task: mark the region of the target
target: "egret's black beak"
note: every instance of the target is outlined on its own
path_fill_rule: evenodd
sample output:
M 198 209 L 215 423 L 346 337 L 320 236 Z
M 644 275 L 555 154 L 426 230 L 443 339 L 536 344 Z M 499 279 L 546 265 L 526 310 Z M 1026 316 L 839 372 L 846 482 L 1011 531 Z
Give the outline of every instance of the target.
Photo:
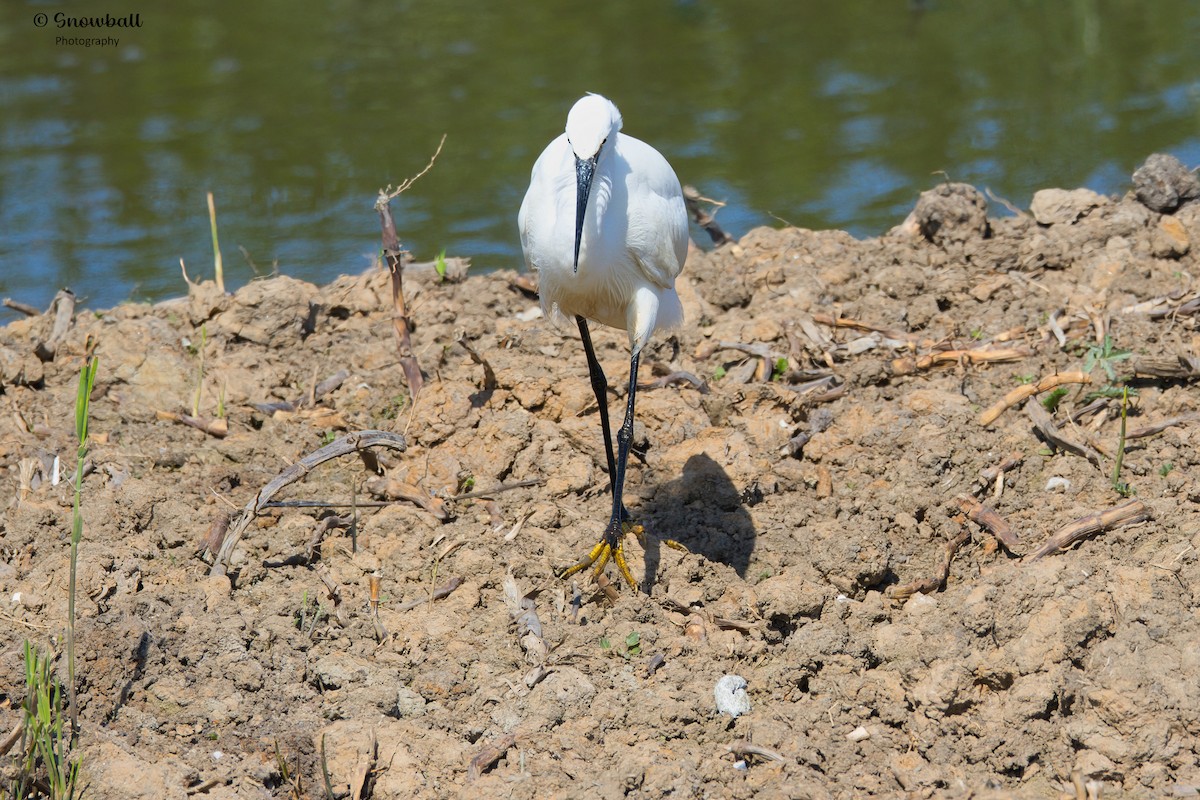
M 581 159 L 576 156 L 577 190 L 577 209 L 574 251 L 574 272 L 578 271 L 580 249 L 585 216 L 590 193 L 590 189 L 597 163 L 599 152 L 594 156 L 587 159 Z

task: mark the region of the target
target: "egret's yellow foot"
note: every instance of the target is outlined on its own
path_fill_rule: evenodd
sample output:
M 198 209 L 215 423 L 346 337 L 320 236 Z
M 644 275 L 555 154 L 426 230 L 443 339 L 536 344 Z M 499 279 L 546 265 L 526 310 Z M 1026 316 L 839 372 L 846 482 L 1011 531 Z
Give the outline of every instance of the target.
M 642 525 L 625 520 L 614 530 L 610 525 L 610 531 L 606 531 L 605 535 L 583 560 L 560 573 L 560 578 L 565 579 L 591 567 L 594 576 L 600 575 L 610 561 L 615 562 L 619 571 L 630 587 L 637 591 L 640 587 L 633 577 L 624 555 L 623 546 L 625 535 L 631 533 L 644 545 L 645 532 Z M 675 542 L 670 546 L 678 546 Z

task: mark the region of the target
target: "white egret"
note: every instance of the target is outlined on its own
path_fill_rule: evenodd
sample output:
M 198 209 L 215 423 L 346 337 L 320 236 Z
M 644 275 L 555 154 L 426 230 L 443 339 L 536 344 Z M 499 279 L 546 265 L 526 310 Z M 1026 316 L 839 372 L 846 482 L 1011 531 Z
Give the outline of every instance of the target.
M 685 262 L 688 245 L 687 214 L 679 180 L 666 159 L 650 145 L 620 132 L 623 120 L 616 106 L 604 97 L 590 93 L 576 102 L 568 114 L 565 132 L 551 142 L 537 160 L 517 219 L 527 266 L 538 271 L 541 302 L 549 317 L 574 316 L 580 333 L 599 410 L 609 471 L 613 513 L 600 541 L 583 560 L 563 572 L 563 578 L 592 566 L 598 576 L 611 557 L 628 583 L 637 590 L 621 548 L 630 517 L 622 502 L 625 471 L 632 437 L 639 356 L 654 330 L 679 326 L 684 314 L 674 283 Z M 617 434 L 615 458 L 606 399 L 607 382 L 594 351 L 587 320 L 628 331 L 631 348 L 629 387 L 624 421 Z

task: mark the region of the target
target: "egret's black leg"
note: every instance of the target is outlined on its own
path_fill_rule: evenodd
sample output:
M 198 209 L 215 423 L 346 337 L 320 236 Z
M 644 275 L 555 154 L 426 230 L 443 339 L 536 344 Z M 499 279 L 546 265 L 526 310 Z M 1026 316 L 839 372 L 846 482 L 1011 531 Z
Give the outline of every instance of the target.
M 624 579 L 636 590 L 639 586 L 633 578 L 623 554 L 622 545 L 629 515 L 623 504 L 623 490 L 626 467 L 633 434 L 634 414 L 639 356 L 636 352 L 631 358 L 629 391 L 625 419 L 616 436 L 617 450 L 615 459 L 611 440 L 606 398 L 606 380 L 594 353 L 585 319 L 576 316 L 587 355 L 592 383 L 599 404 L 609 466 L 612 501 L 612 513 L 602 539 L 583 560 L 563 572 L 561 577 L 567 577 L 594 565 L 597 574 L 603 570 L 610 558 L 615 561 Z M 640 526 L 633 526 L 640 537 Z
M 610 420 L 607 401 L 607 380 L 595 354 L 586 318 L 576 314 L 576 318 L 588 363 L 590 382 L 598 404 L 606 454 L 611 495 L 615 471 L 615 463 Z M 630 516 L 622 506 L 622 520 L 628 520 Z
M 611 431 L 607 400 L 607 380 L 599 363 L 594 351 L 587 322 L 584 317 L 577 315 L 576 319 L 587 359 L 591 385 L 598 404 L 605 447 L 610 485 L 610 493 L 615 475 L 614 452 L 611 437 Z

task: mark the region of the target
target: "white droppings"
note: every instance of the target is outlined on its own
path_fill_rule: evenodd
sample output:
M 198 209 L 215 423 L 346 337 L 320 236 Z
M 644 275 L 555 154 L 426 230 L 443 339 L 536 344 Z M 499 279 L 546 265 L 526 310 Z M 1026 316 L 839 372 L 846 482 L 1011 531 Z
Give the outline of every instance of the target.
M 751 710 L 750 700 L 746 691 L 747 681 L 739 675 L 726 675 L 717 682 L 714 691 L 714 696 L 718 712 L 726 713 L 735 718 Z

